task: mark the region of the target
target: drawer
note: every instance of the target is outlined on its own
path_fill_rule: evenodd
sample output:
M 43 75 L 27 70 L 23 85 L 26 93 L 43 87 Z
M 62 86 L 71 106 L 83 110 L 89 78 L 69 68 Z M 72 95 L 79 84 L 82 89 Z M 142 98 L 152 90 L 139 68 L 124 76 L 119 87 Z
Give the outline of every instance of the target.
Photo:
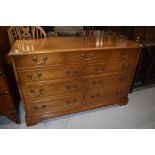
M 107 63 L 106 65 L 105 72 L 109 72 L 107 73 L 112 72 L 121 72 L 122 73 L 127 72 L 131 72 L 135 69 L 136 65 L 136 61 L 122 61 L 124 62 L 119 62 L 115 63 L 111 62 L 113 63 Z
M 130 74 L 121 74 L 119 75 L 107 76 L 103 76 L 92 78 L 88 78 L 88 82 L 87 85 L 88 91 L 96 89 L 104 89 L 118 87 L 122 86 L 129 85 L 130 78 Z
M 0 95 L 0 113 L 7 112 L 13 111 L 12 110 L 13 108 L 11 103 L 12 103 L 10 100 L 9 96 L 1 94 Z
M 113 49 L 107 52 L 107 57 L 109 61 L 114 60 L 120 60 L 133 59 L 137 59 L 140 51 L 139 49 Z
M 73 53 L 75 52 L 70 53 L 66 53 L 65 56 L 65 60 L 67 60 L 67 62 L 72 63 L 77 63 L 82 62 L 80 63 L 85 63 L 93 61 L 93 62 L 100 61 L 104 62 L 106 59 L 106 52 L 105 50 L 91 51 L 92 50 L 88 51 L 77 52 Z
M 87 74 L 86 72 L 87 75 L 100 74 L 108 73 L 113 72 L 123 72 L 132 71 L 135 67 L 135 61 L 126 61 L 122 62 L 117 62 L 105 63 L 101 63 L 89 66 L 88 67 L 87 72 L 86 70 Z
M 106 54 L 104 50 L 96 51 L 72 52 L 59 53 L 47 54 L 28 55 L 22 56 L 15 56 L 15 61 L 17 69 L 18 68 L 25 68 L 38 67 L 42 67 L 50 65 L 55 65 L 66 64 L 75 63 L 84 62 L 84 63 L 92 61 L 104 61 L 106 56 Z
M 128 95 L 128 90 L 125 86 L 124 88 L 120 88 L 116 90 L 111 89 L 113 90 L 104 91 L 100 91 L 88 92 L 86 96 L 86 104 L 93 104 L 97 103 L 101 104 L 101 102 L 105 102 L 107 104 L 117 100 L 123 99 L 127 97 Z
M 23 71 L 18 71 L 19 81 L 22 82 L 33 82 L 42 81 L 58 79 L 63 78 L 63 79 L 66 78 L 78 77 L 83 75 L 84 74 L 84 70 L 83 67 L 79 67 L 76 65 L 70 65 L 72 66 L 58 67 L 54 67 L 47 69 L 49 68 L 43 69 L 39 69 Z
M 71 96 L 60 98 L 50 99 L 42 101 L 42 100 L 28 103 L 27 101 L 26 106 L 28 115 L 43 115 L 41 114 L 45 115 L 49 113 L 56 112 L 61 112 L 59 113 L 66 111 L 73 110 L 71 109 L 76 109 L 84 104 L 83 94 L 78 94 L 75 96 Z
M 61 95 L 66 93 L 67 94 L 78 92 L 82 92 L 84 88 L 83 87 L 83 83 L 84 83 L 83 79 L 77 79 L 75 80 L 70 80 L 62 82 L 56 83 L 51 83 L 49 84 L 47 83 L 35 85 L 25 86 L 22 87 L 23 95 L 24 93 L 24 98 L 28 99 L 31 98 L 31 99 L 36 98 L 46 97 L 50 96 Z
M 63 53 L 57 53 L 55 54 L 41 54 L 33 55 L 35 54 L 29 55 L 19 56 L 15 56 L 15 62 L 17 69 L 20 68 L 25 68 L 38 67 L 42 67 L 50 65 L 61 64 L 63 64 L 64 60 L 63 57 Z

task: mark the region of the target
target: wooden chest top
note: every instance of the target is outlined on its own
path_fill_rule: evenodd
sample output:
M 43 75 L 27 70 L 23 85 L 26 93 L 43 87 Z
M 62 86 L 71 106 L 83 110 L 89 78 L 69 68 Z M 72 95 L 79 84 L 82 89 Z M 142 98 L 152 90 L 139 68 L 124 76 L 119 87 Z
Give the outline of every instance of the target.
M 102 37 L 98 37 L 93 36 L 89 37 L 56 37 L 43 39 L 33 40 L 17 40 L 10 51 L 9 55 L 19 55 L 32 54 L 47 53 L 66 52 L 72 51 L 77 51 L 98 50 L 106 49 L 129 48 L 139 48 L 143 46 L 141 45 L 139 45 L 134 42 L 121 38 L 117 37 L 113 38 L 107 37 L 109 38 Z

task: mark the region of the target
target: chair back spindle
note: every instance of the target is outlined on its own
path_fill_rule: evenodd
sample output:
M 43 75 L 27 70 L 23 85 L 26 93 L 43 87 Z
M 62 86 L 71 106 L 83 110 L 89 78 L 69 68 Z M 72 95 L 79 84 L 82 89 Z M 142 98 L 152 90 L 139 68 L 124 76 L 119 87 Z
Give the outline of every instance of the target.
M 11 47 L 15 41 L 15 40 L 19 40 L 17 39 L 21 40 L 34 39 L 45 38 L 47 37 L 45 32 L 42 27 L 36 26 L 11 26 L 8 30 L 8 34 Z

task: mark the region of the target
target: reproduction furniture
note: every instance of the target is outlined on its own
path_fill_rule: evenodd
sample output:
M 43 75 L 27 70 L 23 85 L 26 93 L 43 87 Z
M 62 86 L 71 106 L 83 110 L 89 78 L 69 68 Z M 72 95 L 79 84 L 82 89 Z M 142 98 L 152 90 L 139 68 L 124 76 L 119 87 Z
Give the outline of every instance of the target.
M 146 42 L 140 43 L 144 45 L 143 46 L 139 61 L 137 69 L 134 80 L 133 81 L 131 92 L 133 88 L 141 87 L 146 86 L 151 84 L 155 84 L 155 41 L 146 41 L 148 42 L 144 41 Z
M 17 86 L 14 74 L 13 69 L 8 63 L 7 51 L 8 53 L 9 51 L 9 44 L 7 34 L 5 30 L 1 27 L 0 28 L 0 115 L 2 115 L 6 116 L 13 121 L 17 123 L 20 123 L 19 110 L 19 95 Z M 1 121 L 0 123 L 1 125 Z
M 5 66 L 4 68 L 5 60 L 4 62 L 5 58 L 4 55 L 0 53 L 0 115 L 4 115 L 8 117 L 11 120 L 17 123 L 18 125 L 20 122 L 19 111 L 18 107 L 19 109 L 19 100 L 17 101 L 15 97 L 12 93 L 10 89 L 6 73 Z
M 143 46 L 142 50 L 138 64 L 138 65 L 134 79 L 132 84 L 131 91 L 135 88 L 140 87 L 149 86 L 147 85 L 155 84 L 155 53 L 154 55 L 155 49 L 155 27 L 153 26 L 133 26 L 135 27 L 130 27 L 130 31 L 129 29 L 127 29 L 129 33 L 128 32 L 129 39 L 134 40 L 135 40 L 137 36 L 139 37 L 139 41 Z
M 21 40 L 32 39 L 45 38 L 47 37 L 45 32 L 42 27 L 36 26 L 11 26 L 10 28 L 9 26 L 8 33 L 10 43 L 11 47 L 15 41 L 15 40 L 19 39 Z
M 129 41 L 122 38 L 102 36 L 80 37 L 60 37 L 32 40 L 17 40 L 13 46 L 9 53 L 12 59 L 13 66 L 20 92 L 23 101 L 26 114 L 26 122 L 28 126 L 36 123 L 44 119 L 92 109 L 112 104 L 125 105 L 128 101 L 128 95 L 134 75 L 142 46 L 134 42 Z

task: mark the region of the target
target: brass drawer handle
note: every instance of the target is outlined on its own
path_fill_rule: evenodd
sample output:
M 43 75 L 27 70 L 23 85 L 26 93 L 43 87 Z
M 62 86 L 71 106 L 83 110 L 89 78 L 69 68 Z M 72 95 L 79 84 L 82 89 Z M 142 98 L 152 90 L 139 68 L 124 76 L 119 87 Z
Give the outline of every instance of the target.
M 102 73 L 105 69 L 105 67 L 95 67 L 95 69 L 94 70 L 99 73 Z
M 71 100 L 67 100 L 64 102 L 68 105 L 69 104 L 76 103 L 77 101 L 77 99 L 75 98 Z
M 95 99 L 96 98 L 100 98 L 102 96 L 98 93 L 96 94 L 91 96 L 91 98 Z
M 126 58 L 130 55 L 127 54 L 124 54 L 123 57 Z
M 39 65 L 45 64 L 45 63 L 48 59 L 48 57 L 43 57 L 43 62 L 39 62 L 38 59 L 39 58 L 33 57 L 32 60 L 36 62 L 38 66 Z
M 66 100 L 66 104 L 70 104 L 70 101 L 68 100 Z
M 42 109 L 45 109 L 46 107 L 46 105 L 42 105 Z
M 34 92 L 36 91 L 34 90 L 30 90 L 30 91 L 33 95 L 34 96 L 43 95 L 44 91 L 44 89 L 40 89 L 38 94 Z
M 37 75 L 38 79 L 42 76 L 42 73 L 38 73 Z
M 129 56 L 128 52 L 123 52 L 125 51 L 121 52 L 121 56 L 125 58 L 129 57 Z
M 27 75 L 28 79 L 33 80 L 33 78 L 32 74 L 29 74 Z M 42 75 L 42 73 L 37 73 L 37 78 L 39 79 Z
M 65 74 L 70 75 L 70 71 L 68 69 L 67 71 L 66 69 Z
M 82 58 L 86 58 L 86 54 L 84 53 L 82 53 L 81 56 Z
M 78 71 L 79 70 L 75 69 L 72 71 L 67 70 L 66 69 L 65 74 L 69 76 L 73 76 L 77 75 Z
M 88 61 L 92 60 L 94 56 L 93 53 L 89 53 L 91 54 L 87 56 L 87 54 L 86 53 L 82 53 L 81 56 L 84 60 Z
M 28 79 L 32 80 L 32 76 L 33 75 L 29 74 L 27 75 Z
M 69 86 L 71 85 L 66 85 L 66 88 L 69 90 L 73 90 L 77 89 L 77 85 Z
M 104 81 L 103 80 L 99 80 L 97 81 L 93 81 L 93 85 L 94 85 L 101 84 L 99 85 L 103 84 Z
M 42 105 L 41 107 L 36 106 L 32 107 L 36 110 L 42 110 L 46 108 L 46 105 Z
M 39 92 L 40 95 L 43 95 L 44 89 L 40 89 Z

